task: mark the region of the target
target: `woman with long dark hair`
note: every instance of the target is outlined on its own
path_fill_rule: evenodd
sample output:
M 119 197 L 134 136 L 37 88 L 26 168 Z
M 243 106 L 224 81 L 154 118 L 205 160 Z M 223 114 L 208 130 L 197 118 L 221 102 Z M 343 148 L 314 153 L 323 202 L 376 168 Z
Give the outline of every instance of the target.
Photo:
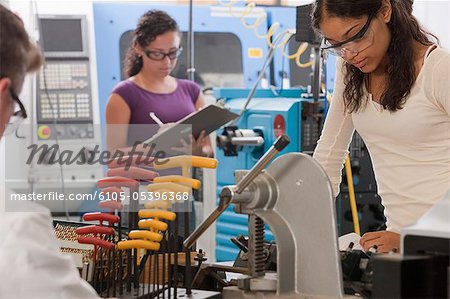
M 125 124 L 136 125 L 156 124 L 155 117 L 165 124 L 174 123 L 204 106 L 201 88 L 195 82 L 174 78 L 171 74 L 177 63 L 177 59 L 182 51 L 180 44 L 180 32 L 176 21 L 165 12 L 158 10 L 151 10 L 144 14 L 140 19 L 133 35 L 133 40 L 124 63 L 124 68 L 127 79 L 119 83 L 112 92 L 106 108 L 106 124 L 111 125 L 119 124 L 124 126 L 109 126 L 107 142 L 109 149 L 115 149 L 133 145 L 137 140 L 132 135 L 139 135 L 135 125 L 133 130 L 124 130 Z M 192 155 L 209 156 L 213 155 L 208 137 L 202 132 L 198 138 L 192 142 Z M 150 136 L 138 136 L 146 139 Z M 154 117 L 149 117 L 151 112 Z
M 324 168 L 332 181 L 334 190 L 338 195 L 343 163 L 355 129 L 361 135 L 370 153 L 377 183 L 378 191 L 385 209 L 387 231 L 365 233 L 360 242 L 366 250 L 377 244 L 379 252 L 387 252 L 400 247 L 400 232 L 402 228 L 415 222 L 435 203 L 442 198 L 450 186 L 450 54 L 438 46 L 437 38 L 425 31 L 413 15 L 413 0 L 316 0 L 313 8 L 312 17 L 313 24 L 323 37 L 322 49 L 326 52 L 339 56 L 333 97 L 323 131 L 314 155 Z

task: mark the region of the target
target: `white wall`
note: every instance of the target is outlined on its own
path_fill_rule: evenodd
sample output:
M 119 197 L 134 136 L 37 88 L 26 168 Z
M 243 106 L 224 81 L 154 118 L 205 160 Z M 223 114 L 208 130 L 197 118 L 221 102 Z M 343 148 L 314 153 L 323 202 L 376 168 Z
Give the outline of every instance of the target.
M 416 0 L 414 4 L 414 14 L 425 28 L 429 31 L 437 36 L 440 40 L 441 46 L 450 50 L 450 0 L 426 0 L 418 1 Z
M 414 0 L 414 14 L 427 30 L 434 34 L 441 40 L 441 46 L 450 49 L 450 0 Z M 286 0 L 284 3 L 291 6 L 295 6 L 304 5 L 313 2 L 312 0 Z

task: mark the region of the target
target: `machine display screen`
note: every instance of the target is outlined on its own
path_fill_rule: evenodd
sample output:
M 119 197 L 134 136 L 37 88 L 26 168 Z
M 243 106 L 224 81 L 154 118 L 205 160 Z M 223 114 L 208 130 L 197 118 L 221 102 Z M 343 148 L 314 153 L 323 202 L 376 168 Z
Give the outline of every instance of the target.
M 67 19 L 44 18 L 40 19 L 41 29 L 41 40 L 44 52 L 83 52 L 83 41 L 81 19 Z
M 196 69 L 194 81 L 203 87 L 227 87 L 240 88 L 245 86 L 245 81 L 243 73 L 242 45 L 238 37 L 232 33 L 214 32 L 194 32 L 195 44 L 194 57 Z M 187 32 L 182 32 L 181 45 L 184 50 L 179 58 L 176 66 L 172 73 L 174 77 L 182 79 L 187 79 L 187 54 L 188 50 L 187 41 Z M 120 58 L 121 68 L 123 71 L 123 62 L 129 48 L 132 43 L 133 31 L 127 31 L 121 36 L 120 43 Z M 126 77 L 122 70 L 122 80 Z

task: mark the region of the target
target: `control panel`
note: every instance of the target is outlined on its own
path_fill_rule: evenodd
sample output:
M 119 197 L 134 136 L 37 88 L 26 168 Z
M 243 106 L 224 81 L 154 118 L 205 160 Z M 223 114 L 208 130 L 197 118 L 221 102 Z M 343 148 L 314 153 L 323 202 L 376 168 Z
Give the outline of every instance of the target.
M 89 139 L 94 138 L 93 119 L 93 111 L 90 66 L 87 44 L 86 31 L 86 16 L 41 16 L 39 19 L 41 31 L 41 43 L 46 59 L 46 63 L 38 75 L 37 92 L 37 136 L 39 140 L 53 139 L 57 138 L 63 140 L 85 138 Z M 66 42 L 67 36 L 71 37 L 71 42 Z
M 38 123 L 52 122 L 55 118 L 59 122 L 92 122 L 93 117 L 92 112 L 92 107 L 90 83 L 89 61 L 75 61 L 66 60 L 62 61 L 49 61 L 45 67 L 41 71 L 38 78 L 39 82 L 38 103 Z

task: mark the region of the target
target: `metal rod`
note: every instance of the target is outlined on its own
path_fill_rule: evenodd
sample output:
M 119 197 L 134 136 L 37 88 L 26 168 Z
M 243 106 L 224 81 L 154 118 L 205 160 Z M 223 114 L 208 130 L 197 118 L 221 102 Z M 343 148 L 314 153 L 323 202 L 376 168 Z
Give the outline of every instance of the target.
M 189 0 L 189 18 L 188 35 L 187 39 L 188 47 L 188 64 L 187 71 L 188 79 L 192 81 L 196 80 L 195 79 L 195 73 L 194 52 L 194 42 L 193 21 L 193 0 Z
M 132 254 L 132 250 L 130 249 L 128 253 L 127 260 L 127 292 L 131 292 L 132 278 L 132 263 L 133 259 Z
M 148 283 L 147 288 L 148 297 L 150 297 L 150 291 L 151 279 L 152 263 L 152 256 L 150 250 L 148 253 L 148 261 L 149 267 L 147 283 Z
M 318 46 L 314 46 L 312 51 L 314 52 L 314 66 L 313 73 L 314 71 L 312 86 L 312 93 L 314 102 L 317 103 L 320 97 L 321 81 L 321 58 L 320 47 Z
M 117 289 L 116 281 L 117 283 L 116 275 L 117 271 L 115 270 L 117 269 L 116 264 L 117 259 L 116 258 L 116 249 L 115 246 L 112 250 L 112 262 L 111 267 L 109 270 L 111 274 L 112 272 L 112 278 L 111 276 L 112 281 L 113 295 L 113 297 L 116 297 L 116 287 Z M 114 233 L 112 236 L 112 240 L 113 244 L 116 244 L 116 240 L 115 230 Z
M 244 146 L 260 146 L 264 144 L 264 138 L 260 137 L 233 137 L 231 138 L 231 142 L 233 145 Z
M 145 253 L 142 259 L 141 264 L 142 266 L 143 264 L 142 277 L 142 294 L 144 297 L 145 293 L 145 280 L 146 264 L 146 260 L 147 260 L 146 256 L 148 255 L 148 251 L 146 250 L 145 249 Z
M 153 272 L 153 277 L 152 281 L 153 279 L 152 291 L 153 295 L 155 293 L 156 285 L 156 260 L 155 258 L 152 274 Z M 155 257 L 155 251 L 153 255 L 152 257 Z
M 172 263 L 173 244 L 173 238 L 172 227 L 173 226 L 169 225 L 168 245 L 168 250 L 169 254 L 168 259 L 168 298 L 170 299 L 171 297 L 171 291 L 173 279 L 173 271 L 171 261 Z
M 106 271 L 105 275 L 106 283 L 106 295 L 108 299 L 110 296 L 110 289 L 111 285 L 109 271 L 112 269 L 111 264 L 111 250 L 107 250 L 106 252 L 107 254 L 105 271 Z M 109 236 L 105 238 L 109 241 L 111 240 Z M 112 226 L 111 224 L 110 226 Z
M 225 204 L 220 208 L 217 208 L 198 226 L 184 242 L 184 247 L 189 248 L 194 245 L 194 244 L 198 239 L 216 220 L 229 205 L 230 204 L 229 202 Z
M 139 255 L 138 251 L 139 253 L 138 249 L 133 249 L 133 263 L 134 269 L 133 274 L 134 282 L 133 286 L 135 289 L 138 288 L 139 278 L 138 259 Z
M 175 220 L 175 224 L 174 243 L 174 251 L 175 255 L 174 258 L 174 281 L 173 279 L 174 287 L 174 298 L 177 298 L 177 294 L 178 274 L 178 224 L 179 226 L 178 220 L 178 216 L 179 216 L 178 214 Z
M 119 287 L 119 295 L 123 295 L 123 261 L 122 250 L 119 250 L 119 271 L 118 273 L 119 277 L 118 281 Z M 121 216 L 121 212 L 119 210 L 118 215 L 119 219 L 118 226 L 118 237 L 117 242 L 121 241 L 122 235 L 122 228 L 121 224 L 122 220 Z
M 98 294 L 97 276 L 96 278 L 96 276 L 98 271 L 97 270 L 96 253 L 97 253 L 96 249 L 96 245 L 94 245 L 93 260 L 92 267 L 93 265 L 93 280 L 92 285 L 93 283 L 94 288 Z
M 156 290 L 158 298 L 159 298 L 159 285 L 160 281 L 159 270 L 159 253 L 157 250 L 155 253 L 155 261 L 156 277 Z
M 190 248 L 184 248 L 185 254 L 185 281 L 186 295 L 190 296 L 192 292 L 191 287 L 191 265 L 190 252 Z M 188 206 L 185 212 L 184 223 L 185 228 L 184 231 L 184 237 L 185 239 L 189 237 L 190 231 L 190 213 L 191 203 L 192 202 L 188 201 Z
M 100 258 L 100 272 L 99 270 L 100 278 L 99 276 L 100 284 L 100 293 L 99 291 L 100 297 L 103 292 L 103 248 L 101 247 L 99 248 Z
M 163 256 L 162 263 L 162 280 L 163 284 L 162 285 L 164 290 L 166 283 L 166 252 L 167 254 L 166 249 L 167 249 L 165 237 L 162 240 L 161 244 L 162 246 L 162 252 Z M 163 292 L 162 295 L 163 299 L 165 299 L 165 292 Z

